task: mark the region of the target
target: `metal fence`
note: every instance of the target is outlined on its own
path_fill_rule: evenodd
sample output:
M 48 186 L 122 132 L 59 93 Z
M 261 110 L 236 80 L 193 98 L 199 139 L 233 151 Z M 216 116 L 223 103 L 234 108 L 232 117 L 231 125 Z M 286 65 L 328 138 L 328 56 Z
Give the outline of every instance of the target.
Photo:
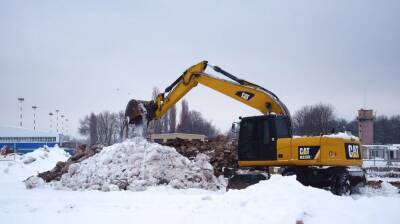
M 400 167 L 400 159 L 398 158 L 390 159 L 386 158 L 374 157 L 370 159 L 363 159 L 363 166 L 366 167 Z

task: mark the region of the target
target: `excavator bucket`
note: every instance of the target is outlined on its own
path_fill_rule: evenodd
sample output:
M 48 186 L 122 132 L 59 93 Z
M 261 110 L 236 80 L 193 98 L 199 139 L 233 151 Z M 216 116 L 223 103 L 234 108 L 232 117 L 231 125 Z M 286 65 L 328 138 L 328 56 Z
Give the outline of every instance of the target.
M 143 125 L 141 124 L 147 125 L 147 123 L 154 119 L 155 107 L 154 101 L 146 101 L 131 99 L 133 100 L 130 100 L 126 108 L 125 113 L 126 123 L 128 124 Z
M 142 126 L 146 127 L 148 123 L 149 122 L 154 119 L 156 107 L 154 101 L 146 101 L 131 99 L 133 100 L 130 100 L 126 108 L 125 113 L 125 118 L 123 126 L 123 132 L 124 140 L 128 138 L 129 127 L 127 127 L 131 124 L 135 126 L 136 127 Z

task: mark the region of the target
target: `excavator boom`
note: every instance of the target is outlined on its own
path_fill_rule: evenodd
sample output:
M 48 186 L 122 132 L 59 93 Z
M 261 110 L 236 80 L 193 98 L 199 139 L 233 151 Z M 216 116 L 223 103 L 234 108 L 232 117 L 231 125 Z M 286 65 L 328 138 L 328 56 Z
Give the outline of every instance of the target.
M 266 89 L 242 79 L 240 79 L 216 66 L 210 66 L 207 61 L 203 61 L 190 67 L 175 81 L 171 85 L 166 88 L 164 93 L 160 93 L 153 101 L 131 100 L 128 104 L 125 112 L 125 116 L 127 119 L 127 124 L 139 124 L 145 121 L 149 122 L 154 119 L 160 119 L 164 114 L 193 88 L 197 86 L 199 83 L 256 109 L 265 115 L 273 113 L 285 116 L 290 117 L 289 111 L 276 95 Z M 205 72 L 207 67 L 211 67 L 215 71 L 222 74 L 232 80 L 226 80 L 215 77 Z

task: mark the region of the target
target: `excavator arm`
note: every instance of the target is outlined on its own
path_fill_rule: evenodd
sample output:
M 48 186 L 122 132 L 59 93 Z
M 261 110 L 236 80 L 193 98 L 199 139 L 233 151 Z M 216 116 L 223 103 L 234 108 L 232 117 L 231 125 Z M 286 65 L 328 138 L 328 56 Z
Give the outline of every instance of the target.
M 154 119 L 160 119 L 164 114 L 193 88 L 197 86 L 199 83 L 251 107 L 256 109 L 265 115 L 273 113 L 284 116 L 290 117 L 289 111 L 276 95 L 269 91 L 257 85 L 238 78 L 216 66 L 208 65 L 208 61 L 203 61 L 188 68 L 178 79 L 165 89 L 165 92 L 158 95 L 155 100 L 149 101 L 131 100 L 128 104 L 125 112 L 126 122 L 132 124 L 137 124 L 146 121 L 148 122 Z M 217 72 L 222 74 L 232 80 L 226 80 L 218 78 L 206 73 L 205 71 L 207 67 L 210 67 Z

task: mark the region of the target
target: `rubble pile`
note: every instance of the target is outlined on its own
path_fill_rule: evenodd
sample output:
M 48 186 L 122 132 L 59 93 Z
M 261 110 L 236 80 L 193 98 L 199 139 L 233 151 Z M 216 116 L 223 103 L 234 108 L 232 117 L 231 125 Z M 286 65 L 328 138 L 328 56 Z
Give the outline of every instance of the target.
M 103 148 L 91 147 L 85 150 L 83 146 L 78 153 L 65 163 L 59 162 L 53 170 L 38 175 L 47 182 L 51 181 L 50 185 L 57 189 L 114 191 L 125 190 L 140 191 L 152 186 L 163 185 L 167 185 L 177 189 L 192 188 L 198 188 L 212 190 L 216 190 L 226 188 L 223 179 L 219 179 L 214 176 L 213 168 L 209 162 L 209 158 L 206 154 L 199 153 L 192 161 L 177 152 L 174 148 L 165 146 L 155 143 L 149 143 L 145 139 L 138 137 L 127 141 Z M 29 185 L 32 189 L 37 181 L 33 178 Z
M 58 181 L 60 180 L 62 175 L 68 172 L 68 170 L 71 164 L 79 163 L 88 158 L 91 157 L 101 151 L 104 146 L 100 145 L 93 145 L 90 147 L 85 146 L 87 145 L 80 145 L 76 150 L 75 154 L 72 156 L 66 161 L 65 162 L 59 161 L 56 165 L 52 170 L 43 172 L 38 174 L 38 177 L 42 178 L 45 182 Z
M 228 171 L 236 171 L 238 167 L 237 163 L 238 159 L 237 148 L 237 141 L 231 140 L 224 136 L 219 136 L 215 138 L 205 142 L 198 140 L 190 140 L 192 141 L 176 138 L 178 139 L 169 140 L 165 143 L 161 144 L 175 148 L 177 152 L 186 157 L 190 159 L 194 158 L 200 153 L 206 154 L 210 158 L 210 162 L 214 169 L 214 175 L 218 176 L 222 175 Z

